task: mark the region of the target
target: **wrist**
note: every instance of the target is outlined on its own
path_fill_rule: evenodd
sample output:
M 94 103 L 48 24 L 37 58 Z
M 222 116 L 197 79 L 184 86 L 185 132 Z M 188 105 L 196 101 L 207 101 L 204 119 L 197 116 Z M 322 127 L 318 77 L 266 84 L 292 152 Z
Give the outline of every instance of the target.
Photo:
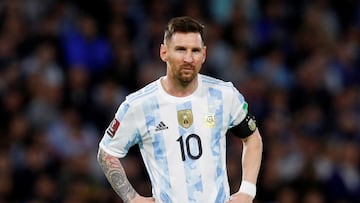
M 254 198 L 256 195 L 256 186 L 255 184 L 245 180 L 243 180 L 240 186 L 240 188 L 238 192 L 246 194 Z

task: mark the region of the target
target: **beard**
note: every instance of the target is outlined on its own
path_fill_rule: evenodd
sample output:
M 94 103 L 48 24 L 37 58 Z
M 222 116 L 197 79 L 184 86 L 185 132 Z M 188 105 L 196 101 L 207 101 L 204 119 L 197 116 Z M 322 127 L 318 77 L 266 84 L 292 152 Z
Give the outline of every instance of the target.
M 181 66 L 177 74 L 176 73 L 178 81 L 184 86 L 185 86 L 193 81 L 197 74 L 196 69 L 194 66 L 188 65 L 185 65 Z

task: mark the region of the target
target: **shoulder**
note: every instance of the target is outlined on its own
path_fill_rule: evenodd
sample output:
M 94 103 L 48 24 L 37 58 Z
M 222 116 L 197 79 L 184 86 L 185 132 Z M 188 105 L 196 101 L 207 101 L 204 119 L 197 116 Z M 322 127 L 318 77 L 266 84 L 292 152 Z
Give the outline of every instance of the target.
M 204 90 L 207 91 L 211 92 L 215 94 L 221 93 L 222 94 L 224 98 L 228 98 L 239 97 L 242 102 L 244 99 L 243 95 L 240 93 L 238 89 L 234 86 L 232 82 L 228 81 L 224 81 L 220 79 L 215 78 L 210 76 L 204 75 L 200 75 L 200 77 L 202 84 Z
M 140 89 L 137 91 L 130 94 L 126 97 L 126 102 L 129 104 L 135 104 L 145 100 L 149 98 L 154 94 L 157 92 L 158 88 L 158 83 L 157 85 L 158 80 L 157 80 L 153 82 Z
M 200 74 L 199 77 L 203 85 L 207 86 L 216 87 L 224 89 L 233 89 L 234 87 L 233 83 L 228 81 L 224 81 L 220 79 L 216 78 L 206 75 L 204 75 Z

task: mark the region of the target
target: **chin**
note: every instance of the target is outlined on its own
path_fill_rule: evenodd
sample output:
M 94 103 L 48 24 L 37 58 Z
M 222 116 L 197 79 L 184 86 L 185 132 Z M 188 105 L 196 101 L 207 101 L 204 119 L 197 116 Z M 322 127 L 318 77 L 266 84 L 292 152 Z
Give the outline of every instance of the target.
M 190 82 L 195 78 L 195 74 L 183 74 L 180 76 L 180 80 L 184 82 Z
M 179 80 L 182 85 L 182 86 L 186 86 L 190 84 L 194 79 L 194 77 L 182 77 L 180 78 L 179 79 Z

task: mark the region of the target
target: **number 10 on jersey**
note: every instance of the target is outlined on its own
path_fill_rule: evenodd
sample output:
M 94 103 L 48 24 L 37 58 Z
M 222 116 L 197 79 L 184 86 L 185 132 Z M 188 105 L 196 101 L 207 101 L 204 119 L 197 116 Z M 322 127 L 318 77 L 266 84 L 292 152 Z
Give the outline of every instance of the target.
M 187 157 L 193 160 L 199 159 L 201 157 L 202 153 L 202 149 L 201 140 L 199 136 L 195 134 L 191 134 L 186 137 L 180 136 L 176 141 L 180 142 L 179 143 L 180 148 L 181 152 L 182 161 L 185 161 Z

